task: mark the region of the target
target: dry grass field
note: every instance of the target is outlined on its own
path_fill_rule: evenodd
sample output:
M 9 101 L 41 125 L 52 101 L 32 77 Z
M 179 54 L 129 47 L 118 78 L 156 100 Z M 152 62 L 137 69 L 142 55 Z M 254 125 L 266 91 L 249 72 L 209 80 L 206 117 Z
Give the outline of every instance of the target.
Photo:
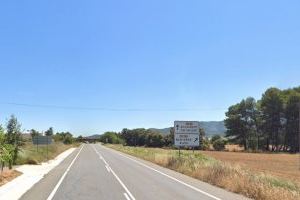
M 229 152 L 207 151 L 200 151 L 205 155 L 212 157 L 218 160 L 232 164 L 237 164 L 241 166 L 257 172 L 261 172 L 273 175 L 279 177 L 288 179 L 296 181 L 300 183 L 299 155 L 293 154 L 281 154 L 255 153 L 233 152 Z

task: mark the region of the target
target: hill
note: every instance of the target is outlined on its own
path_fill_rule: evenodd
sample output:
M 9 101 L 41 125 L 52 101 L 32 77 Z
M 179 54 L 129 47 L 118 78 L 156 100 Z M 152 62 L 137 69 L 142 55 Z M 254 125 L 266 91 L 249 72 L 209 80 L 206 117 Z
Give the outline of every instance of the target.
M 90 139 L 100 139 L 101 135 L 97 134 L 93 135 L 85 137 L 85 138 Z
M 224 135 L 226 130 L 225 126 L 223 121 L 206 121 L 208 122 L 203 121 L 201 122 L 200 123 L 200 127 L 204 129 L 207 137 L 211 137 L 211 136 L 219 134 L 220 135 Z M 162 135 L 166 135 L 170 133 L 170 127 L 168 128 L 159 129 L 155 128 L 151 128 L 151 130 L 161 133 Z
M 214 135 L 224 135 L 226 130 L 225 126 L 223 121 L 201 121 L 200 123 L 200 127 L 204 129 L 207 137 L 210 137 Z M 170 132 L 170 127 L 168 128 L 164 128 L 160 129 L 156 128 L 151 128 L 149 129 L 160 133 L 163 135 L 168 135 Z M 88 136 L 85 138 L 92 139 L 99 139 L 101 136 L 101 134 L 94 134 L 96 135 Z

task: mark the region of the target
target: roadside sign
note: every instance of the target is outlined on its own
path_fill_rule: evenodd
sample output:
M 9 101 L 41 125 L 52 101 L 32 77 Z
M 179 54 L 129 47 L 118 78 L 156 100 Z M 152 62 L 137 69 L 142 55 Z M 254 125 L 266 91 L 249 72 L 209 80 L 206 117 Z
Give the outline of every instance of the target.
M 175 121 L 174 124 L 174 131 L 175 129 L 174 136 L 174 145 L 180 147 L 186 146 L 187 147 L 195 147 L 199 146 L 200 142 L 199 133 L 200 126 L 198 121 Z
M 51 144 L 52 142 L 52 137 L 50 136 L 36 136 L 32 138 L 32 141 L 34 145 L 44 145 Z

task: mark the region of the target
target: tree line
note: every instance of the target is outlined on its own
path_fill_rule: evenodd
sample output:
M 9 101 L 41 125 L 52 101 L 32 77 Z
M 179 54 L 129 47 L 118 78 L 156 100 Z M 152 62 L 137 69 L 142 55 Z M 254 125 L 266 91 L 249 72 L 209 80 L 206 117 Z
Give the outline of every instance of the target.
M 171 144 L 168 136 L 162 136 L 161 134 L 150 129 L 138 128 L 140 129 L 134 129 L 130 130 L 125 128 L 120 133 L 114 132 L 107 132 L 102 135 L 101 136 L 100 141 L 104 143 L 123 144 L 130 146 L 139 146 L 158 147 L 167 146 Z
M 121 144 L 129 146 L 136 146 L 157 147 L 174 147 L 174 128 L 170 128 L 170 133 L 166 135 L 163 135 L 160 133 L 151 129 L 138 128 L 136 129 L 129 129 L 125 128 L 120 132 L 106 132 L 100 137 L 100 141 L 104 143 Z M 199 132 L 202 144 L 201 147 L 207 149 L 209 145 L 204 137 L 205 135 L 204 129 L 200 129 Z
M 227 129 L 226 136 L 230 141 L 244 146 L 244 150 L 258 150 L 278 152 L 281 151 L 294 153 L 299 151 L 299 120 L 300 98 L 300 87 L 290 89 L 282 90 L 273 87 L 266 90 L 263 94 L 261 100 L 256 100 L 252 97 L 249 97 L 234 105 L 230 106 L 226 114 L 225 125 Z

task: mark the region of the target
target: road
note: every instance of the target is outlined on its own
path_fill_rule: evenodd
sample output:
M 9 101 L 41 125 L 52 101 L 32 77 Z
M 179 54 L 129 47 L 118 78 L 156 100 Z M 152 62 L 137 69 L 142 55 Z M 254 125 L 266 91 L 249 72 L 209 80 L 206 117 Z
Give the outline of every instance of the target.
M 247 199 L 239 195 L 224 190 L 165 168 L 161 167 L 149 162 L 127 155 L 97 144 L 84 144 L 76 150 L 59 165 L 55 168 L 21 197 L 21 200 L 77 200 L 94 200 L 98 199 L 109 200 L 160 200 L 179 199 L 190 200 L 232 200 Z

